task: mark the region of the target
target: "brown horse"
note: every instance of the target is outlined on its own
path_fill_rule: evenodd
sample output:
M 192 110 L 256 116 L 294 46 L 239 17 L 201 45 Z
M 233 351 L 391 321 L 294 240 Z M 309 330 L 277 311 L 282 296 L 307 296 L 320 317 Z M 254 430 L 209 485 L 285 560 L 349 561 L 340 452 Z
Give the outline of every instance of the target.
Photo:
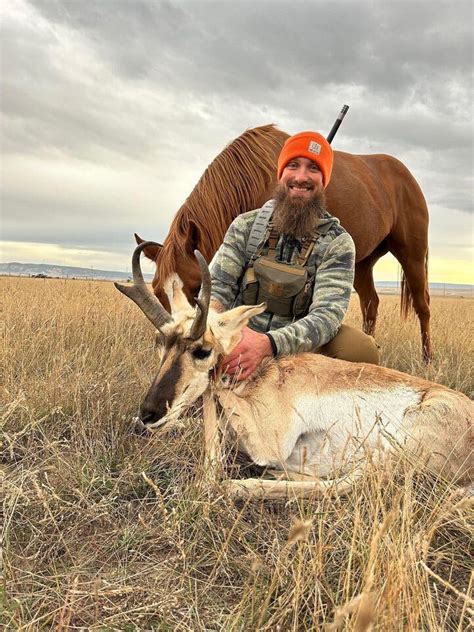
M 429 291 L 427 282 L 428 230 L 428 209 L 420 187 L 406 167 L 395 158 L 384 154 L 357 155 L 336 151 L 331 181 L 326 190 L 326 205 L 329 212 L 340 219 L 342 226 L 351 234 L 356 246 L 355 288 L 359 296 L 365 333 L 374 334 L 379 302 L 373 279 L 373 266 L 387 251 L 393 254 L 402 267 L 401 299 L 401 313 L 404 318 L 413 307 L 419 317 L 424 360 L 429 360 L 431 356 Z M 278 155 L 288 135 L 271 125 L 249 129 L 226 147 L 208 167 L 187 199 L 176 214 L 163 245 L 145 248 L 144 253 L 158 265 L 152 285 L 156 295 L 165 306 L 170 306 L 162 288 L 165 280 L 173 270 L 183 279 L 185 293 L 192 303 L 200 288 L 200 273 L 193 253 L 197 248 L 209 262 L 221 243 L 228 226 L 239 214 L 262 206 L 272 195 L 276 182 L 276 166 Z M 137 244 L 144 241 L 136 235 Z

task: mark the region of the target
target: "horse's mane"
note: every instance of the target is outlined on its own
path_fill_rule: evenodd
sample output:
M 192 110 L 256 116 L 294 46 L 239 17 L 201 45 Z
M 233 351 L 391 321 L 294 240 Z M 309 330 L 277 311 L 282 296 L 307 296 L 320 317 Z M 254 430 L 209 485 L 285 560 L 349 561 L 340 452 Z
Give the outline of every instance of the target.
M 222 242 L 223 237 L 229 225 L 240 213 L 256 208 L 263 193 L 276 177 L 276 160 L 282 146 L 288 135 L 271 124 L 247 130 L 228 145 L 212 162 L 207 168 L 173 220 L 168 234 L 164 242 L 158 269 L 160 284 L 174 271 L 175 261 L 184 253 L 187 240 L 193 231 L 198 231 L 201 236 L 199 247 L 205 258 L 209 261 Z

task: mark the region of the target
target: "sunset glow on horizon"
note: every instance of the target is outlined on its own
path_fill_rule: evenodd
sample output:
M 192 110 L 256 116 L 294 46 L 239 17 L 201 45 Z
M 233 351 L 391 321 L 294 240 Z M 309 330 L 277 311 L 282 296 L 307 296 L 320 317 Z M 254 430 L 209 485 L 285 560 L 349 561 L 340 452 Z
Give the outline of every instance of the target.
M 438 258 L 433 256 L 429 258 L 428 267 L 428 276 L 429 282 L 436 283 L 442 283 L 465 284 L 474 285 L 474 260 Z M 400 279 L 401 272 L 401 268 L 398 262 L 392 255 L 388 254 L 377 263 L 374 269 L 374 277 L 375 281 L 396 281 Z

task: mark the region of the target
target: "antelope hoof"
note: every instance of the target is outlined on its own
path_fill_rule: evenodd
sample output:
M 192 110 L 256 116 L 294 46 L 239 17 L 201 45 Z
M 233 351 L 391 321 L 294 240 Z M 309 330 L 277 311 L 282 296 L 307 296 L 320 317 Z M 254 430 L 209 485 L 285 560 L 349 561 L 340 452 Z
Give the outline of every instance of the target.
M 138 435 L 144 437 L 150 436 L 152 433 L 150 429 L 142 422 L 138 416 L 132 418 L 131 430 L 133 434 Z

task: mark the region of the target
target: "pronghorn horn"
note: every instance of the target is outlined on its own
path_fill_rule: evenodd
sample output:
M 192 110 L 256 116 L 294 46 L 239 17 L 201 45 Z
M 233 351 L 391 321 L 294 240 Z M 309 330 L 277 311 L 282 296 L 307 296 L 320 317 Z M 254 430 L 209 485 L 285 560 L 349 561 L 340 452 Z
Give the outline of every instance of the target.
M 201 274 L 201 297 L 196 299 L 197 306 L 195 319 L 191 328 L 189 336 L 191 339 L 196 340 L 202 336 L 206 330 L 209 307 L 211 295 L 211 278 L 208 266 L 202 254 L 196 249 L 194 253 L 199 265 Z
M 134 301 L 156 328 L 158 329 L 173 319 L 161 304 L 155 295 L 150 292 L 144 280 L 140 265 L 140 255 L 143 249 L 149 246 L 157 246 L 155 242 L 146 241 L 141 243 L 136 247 L 132 257 L 132 264 L 133 286 L 125 286 L 114 282 L 115 287 L 129 298 Z

